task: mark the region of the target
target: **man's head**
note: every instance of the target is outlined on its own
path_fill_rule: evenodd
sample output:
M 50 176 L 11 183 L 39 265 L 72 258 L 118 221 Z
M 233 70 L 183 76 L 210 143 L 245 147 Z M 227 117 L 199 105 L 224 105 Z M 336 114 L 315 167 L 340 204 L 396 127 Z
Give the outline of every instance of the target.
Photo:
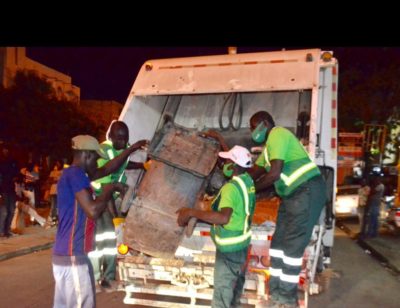
M 233 175 L 242 173 L 247 168 L 251 168 L 252 166 L 251 154 L 247 149 L 236 144 L 233 148 L 226 152 L 219 152 L 218 154 L 219 156 L 228 160 L 228 162 L 224 164 L 223 170 L 225 176 L 230 177 Z
M 260 111 L 256 113 L 250 118 L 250 127 L 252 134 L 252 138 L 255 142 L 260 143 L 262 143 L 266 141 L 268 134 L 270 131 L 275 125 L 275 123 L 272 117 L 268 112 L 264 111 Z
M 74 152 L 74 159 L 87 173 L 93 172 L 97 167 L 97 159 L 104 156 L 100 150 L 100 146 L 96 138 L 89 135 L 79 135 L 72 138 L 72 148 Z
M 129 130 L 127 126 L 124 122 L 120 121 L 114 121 L 111 125 L 110 130 L 108 135 L 108 139 L 113 143 L 113 147 L 117 150 L 121 150 L 126 148 L 129 140 Z

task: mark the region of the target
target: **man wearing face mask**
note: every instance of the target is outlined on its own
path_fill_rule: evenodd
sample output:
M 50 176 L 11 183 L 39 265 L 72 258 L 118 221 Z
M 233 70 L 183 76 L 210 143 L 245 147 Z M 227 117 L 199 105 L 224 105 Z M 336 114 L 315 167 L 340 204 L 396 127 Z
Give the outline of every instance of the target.
M 113 197 L 109 200 L 107 208 L 96 221 L 96 249 L 88 254 L 93 266 L 95 279 L 103 288 L 110 290 L 115 279 L 116 273 L 116 261 L 117 253 L 115 229 L 112 220 L 118 216 L 114 200 L 119 196 L 115 193 Z M 141 140 L 130 146 L 128 145 L 129 137 L 129 130 L 127 125 L 121 121 L 115 121 L 111 124 L 107 140 L 100 144 L 100 150 L 103 155 L 97 162 L 98 168 L 100 168 L 116 157 L 118 157 L 123 151 L 129 147 L 134 151 L 145 148 L 148 144 L 148 140 Z M 95 191 L 96 195 L 100 195 L 104 186 L 110 183 L 126 183 L 127 179 L 125 172 L 126 169 L 145 169 L 145 163 L 130 161 L 128 157 L 121 165 L 117 171 L 90 183 Z
M 186 208 L 182 208 L 177 211 L 178 215 L 177 221 L 180 226 L 185 226 L 191 217 L 194 217 L 205 222 L 212 224 L 211 231 L 211 236 L 216 246 L 216 256 L 214 274 L 214 290 L 212 303 L 212 307 L 239 307 L 245 279 L 246 265 L 247 256 L 251 237 L 251 225 L 254 213 L 255 205 L 255 192 L 253 178 L 246 172 L 252 165 L 251 156 L 249 152 L 246 148 L 237 145 L 227 152 L 219 152 L 220 157 L 230 160 L 232 162 L 224 166 L 224 174 L 232 179 L 222 187 L 212 203 L 212 210 L 208 211 Z
M 269 253 L 271 260 L 269 288 L 270 300 L 261 307 L 298 307 L 297 289 L 304 251 L 310 240 L 314 226 L 317 222 L 326 201 L 326 186 L 318 167 L 311 159 L 301 143 L 288 129 L 281 127 L 276 127 L 273 118 L 268 112 L 261 111 L 254 114 L 250 120 L 250 127 L 252 131 L 252 139 L 258 143 L 266 143 L 263 151 L 257 160 L 253 169 L 249 172 L 255 180 L 255 185 L 257 192 L 274 185 L 277 194 L 281 197 L 281 201 L 276 224 L 276 229 L 272 239 L 271 247 Z

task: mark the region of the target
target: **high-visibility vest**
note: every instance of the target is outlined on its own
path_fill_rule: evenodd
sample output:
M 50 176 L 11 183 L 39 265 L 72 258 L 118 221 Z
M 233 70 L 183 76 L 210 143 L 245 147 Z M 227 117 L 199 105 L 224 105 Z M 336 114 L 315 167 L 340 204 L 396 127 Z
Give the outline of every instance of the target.
M 283 197 L 289 196 L 298 187 L 305 182 L 314 177 L 320 175 L 320 172 L 318 167 L 311 159 L 308 155 L 305 149 L 304 150 L 307 156 L 301 159 L 295 160 L 294 161 L 284 162 L 283 167 L 279 180 L 274 183 L 275 189 L 278 194 Z M 268 171 L 271 165 L 270 164 L 267 146 L 264 146 L 263 153 L 265 161 L 265 167 Z
M 91 182 L 91 184 L 95 191 L 97 195 L 101 193 L 101 188 L 102 184 L 122 182 L 120 183 L 126 183 L 127 178 L 125 174 L 125 170 L 128 164 L 129 157 L 121 166 L 117 171 L 109 175 Z M 102 167 L 104 165 L 109 161 L 121 154 L 125 150 L 116 150 L 113 146 L 112 141 L 106 140 L 101 145 L 101 151 L 108 159 L 100 158 L 98 160 L 98 167 Z
M 236 215 L 232 215 L 230 219 L 237 219 L 243 222 L 240 230 L 231 230 L 227 229 L 222 225 L 213 225 L 211 228 L 211 236 L 218 250 L 222 252 L 232 252 L 241 250 L 245 248 L 250 244 L 251 238 L 251 225 L 255 207 L 255 189 L 253 179 L 246 173 L 239 176 L 234 176 L 230 182 L 234 185 L 239 192 L 242 198 L 241 203 L 234 206 L 244 206 L 243 216 Z M 212 203 L 212 208 L 214 211 L 218 211 L 221 197 L 221 190 Z

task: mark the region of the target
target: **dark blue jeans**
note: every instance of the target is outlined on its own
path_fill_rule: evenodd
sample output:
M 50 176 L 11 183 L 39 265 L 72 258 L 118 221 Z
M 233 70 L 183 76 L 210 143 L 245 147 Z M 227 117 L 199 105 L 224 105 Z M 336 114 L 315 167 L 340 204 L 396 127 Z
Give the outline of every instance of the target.
M 370 237 L 374 237 L 378 236 L 378 232 L 379 222 L 378 223 L 379 215 L 379 206 L 371 206 L 369 210 L 369 219 L 367 227 L 367 236 Z
M 14 214 L 15 210 L 16 198 L 15 193 L 2 193 L 3 203 L 3 205 L 0 205 L 0 233 L 4 233 L 6 235 L 10 233 L 10 228 L 11 224 Z

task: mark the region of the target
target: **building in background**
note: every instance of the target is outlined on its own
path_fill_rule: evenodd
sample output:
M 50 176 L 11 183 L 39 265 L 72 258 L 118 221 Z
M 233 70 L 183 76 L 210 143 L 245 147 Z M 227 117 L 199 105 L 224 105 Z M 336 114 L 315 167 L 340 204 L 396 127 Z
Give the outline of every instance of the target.
M 112 120 L 117 120 L 123 108 L 123 104 L 117 102 L 113 100 L 81 100 L 79 107 L 83 114 L 84 114 L 100 128 L 100 135 L 98 136 L 99 140 L 105 140 L 105 135 L 108 128 Z
M 71 77 L 31 59 L 26 56 L 26 47 L 0 47 L 0 83 L 6 88 L 13 86 L 14 78 L 18 70 L 34 71 L 40 77 L 50 82 L 55 91 L 57 99 L 64 99 L 78 105 L 80 98 L 80 88 L 72 84 L 72 80 Z

